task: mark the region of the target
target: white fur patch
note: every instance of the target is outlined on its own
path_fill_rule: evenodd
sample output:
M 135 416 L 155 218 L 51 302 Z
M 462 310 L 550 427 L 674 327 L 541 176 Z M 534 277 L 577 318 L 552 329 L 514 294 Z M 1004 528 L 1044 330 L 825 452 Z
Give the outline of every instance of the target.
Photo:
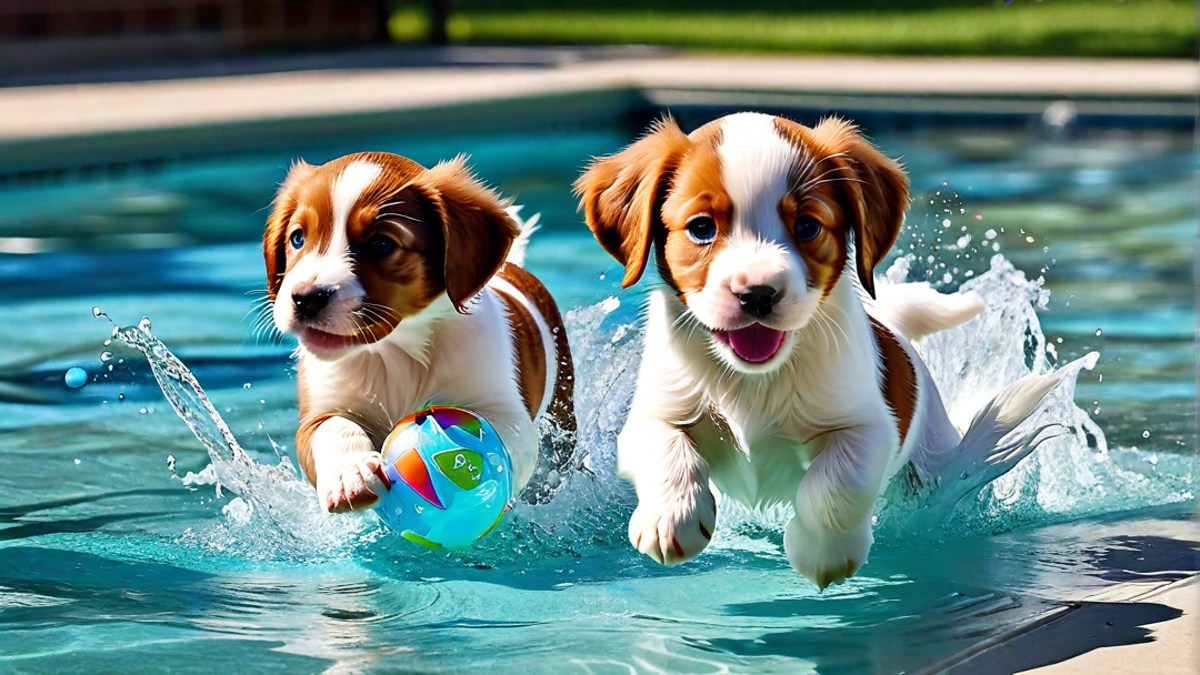
M 726 117 L 722 122 L 722 140 L 717 149 L 721 162 L 723 184 L 734 205 L 734 230 L 769 241 L 783 242 L 788 240 L 778 213 L 778 205 L 788 191 L 790 175 L 799 157 L 797 149 L 780 135 L 775 126 L 773 117 L 757 113 L 741 113 Z
M 333 242 L 341 242 L 343 247 L 348 246 L 346 235 L 346 226 L 350 211 L 363 193 L 377 178 L 383 169 L 379 164 L 360 160 L 352 163 L 345 168 L 333 183 L 332 190 L 332 202 L 334 235 Z M 335 252 L 339 249 L 331 242 L 330 251 Z

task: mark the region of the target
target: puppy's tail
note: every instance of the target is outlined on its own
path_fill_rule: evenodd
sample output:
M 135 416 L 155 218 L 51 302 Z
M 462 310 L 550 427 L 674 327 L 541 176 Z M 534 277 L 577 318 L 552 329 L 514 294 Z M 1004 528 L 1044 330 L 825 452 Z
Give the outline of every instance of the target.
M 876 286 L 877 299 L 866 302 L 870 314 L 910 341 L 963 324 L 977 316 L 984 308 L 983 299 L 975 292 L 944 294 L 936 290 L 927 282 L 907 283 L 881 283 Z
M 937 503 L 948 509 L 968 494 L 1005 474 L 1043 442 L 1054 436 L 1046 432 L 1061 425 L 1051 423 L 1017 434 L 1011 433 L 1033 413 L 1048 393 L 1066 381 L 1074 382 L 1082 369 L 1092 370 L 1100 354 L 1092 352 L 1063 367 L 1044 375 L 1029 375 L 1011 384 L 976 413 L 958 445 L 946 452 L 914 455 L 912 461 L 921 483 L 936 485 L 938 490 Z
M 519 233 L 509 250 L 506 262 L 519 267 L 523 267 L 529 241 L 532 235 L 539 229 L 540 212 L 527 219 L 522 219 L 519 214 L 523 207 L 522 205 L 514 205 L 506 209 L 507 214 L 517 226 Z

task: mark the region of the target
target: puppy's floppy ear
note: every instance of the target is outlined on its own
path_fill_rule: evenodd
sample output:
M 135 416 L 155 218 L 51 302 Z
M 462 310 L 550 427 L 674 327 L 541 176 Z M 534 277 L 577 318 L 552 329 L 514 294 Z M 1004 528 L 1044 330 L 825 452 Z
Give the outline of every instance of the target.
M 267 221 L 263 239 L 263 253 L 266 271 L 268 298 L 274 300 L 281 285 L 286 268 L 287 244 L 287 232 L 289 223 L 297 207 L 297 187 L 314 172 L 315 168 L 301 160 L 297 160 L 291 167 L 274 200 L 272 213 Z
M 595 160 L 575 183 L 574 189 L 581 202 L 588 226 L 604 249 L 626 268 L 621 287 L 629 287 L 640 279 L 647 263 L 655 228 L 663 227 L 660 210 L 667 187 L 681 158 L 692 143 L 671 117 L 667 117 L 654 125 L 648 134 L 619 153 Z
M 444 258 L 444 278 L 448 297 L 459 312 L 464 312 L 466 303 L 480 291 L 502 266 L 519 231 L 504 210 L 507 204 L 477 179 L 465 165 L 465 158 L 461 155 L 452 160 L 437 164 L 416 179 L 415 184 L 424 192 L 430 208 L 441 229 L 445 245 Z
M 828 151 L 841 168 L 844 180 L 840 182 L 849 194 L 851 221 L 855 240 L 858 275 L 863 288 L 871 297 L 875 297 L 873 273 L 897 239 L 909 204 L 909 180 L 899 163 L 885 156 L 860 134 L 854 124 L 835 118 L 830 118 L 821 122 L 813 131 L 815 137 Z

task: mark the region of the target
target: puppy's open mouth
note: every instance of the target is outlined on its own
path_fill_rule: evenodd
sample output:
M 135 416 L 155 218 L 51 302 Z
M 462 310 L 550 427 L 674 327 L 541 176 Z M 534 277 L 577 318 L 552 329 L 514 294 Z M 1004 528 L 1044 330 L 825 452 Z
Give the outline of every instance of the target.
M 786 332 L 770 328 L 757 323 L 740 329 L 729 331 L 713 331 L 713 335 L 717 341 L 728 346 L 740 358 L 751 363 L 762 363 L 771 359 L 779 350 L 786 336 Z
M 353 336 L 342 335 L 321 331 L 314 328 L 306 328 L 303 334 L 302 340 L 306 346 L 324 351 L 336 351 L 358 343 Z

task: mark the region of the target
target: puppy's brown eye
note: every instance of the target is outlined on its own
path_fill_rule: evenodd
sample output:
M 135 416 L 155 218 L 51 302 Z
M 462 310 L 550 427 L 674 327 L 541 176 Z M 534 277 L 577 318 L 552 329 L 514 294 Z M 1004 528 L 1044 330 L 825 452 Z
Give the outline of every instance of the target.
M 705 245 L 710 243 L 716 238 L 717 232 L 717 228 L 715 222 L 711 216 L 707 214 L 698 214 L 687 220 L 685 227 L 686 233 L 693 242 L 700 245 Z
M 802 216 L 796 220 L 793 228 L 796 238 L 802 242 L 809 242 L 816 238 L 820 233 L 822 228 L 819 222 L 811 216 Z
M 367 241 L 366 249 L 373 255 L 381 257 L 389 255 L 396 249 L 396 243 L 388 237 L 382 236 L 376 236 Z

